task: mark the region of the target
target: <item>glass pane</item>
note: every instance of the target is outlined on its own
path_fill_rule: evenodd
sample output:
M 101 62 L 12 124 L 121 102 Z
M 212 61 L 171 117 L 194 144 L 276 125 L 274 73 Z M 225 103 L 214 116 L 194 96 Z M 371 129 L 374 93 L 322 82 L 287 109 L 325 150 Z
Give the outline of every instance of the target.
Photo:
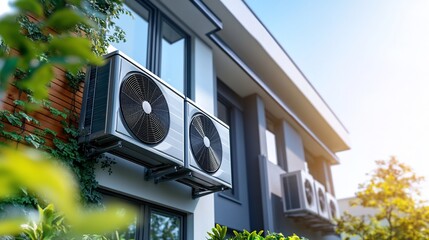
M 229 111 L 228 107 L 224 104 L 222 102 L 218 101 L 218 118 L 225 123 L 225 124 L 230 125 L 229 112 Z
M 109 239 L 118 239 L 116 236 L 120 236 L 119 237 L 120 240 L 133 240 L 137 239 L 136 233 L 137 231 L 137 216 L 132 223 L 125 229 L 116 230 L 116 231 L 106 235 Z M 134 208 L 137 213 L 139 212 L 139 208 L 136 206 L 127 201 L 123 201 L 119 198 L 107 195 L 103 195 L 103 203 L 106 204 L 111 204 L 120 202 L 122 204 L 126 204 L 130 207 Z
M 276 145 L 276 141 L 274 133 L 268 130 L 266 130 L 266 134 L 267 150 L 267 155 L 268 160 L 277 165 L 278 164 L 277 159 Z
M 136 11 L 132 10 L 129 6 L 124 5 L 125 9 L 130 11 L 132 16 L 125 14 L 120 15 L 119 19 L 115 19 L 116 25 L 123 29 L 125 33 L 125 42 L 110 42 L 110 47 L 109 45 L 108 52 L 116 50 L 120 50 L 143 66 L 147 68 L 147 59 L 148 37 L 148 27 L 149 11 L 141 6 L 135 9 Z M 110 29 L 108 35 L 115 35 L 114 29 Z
M 180 226 L 181 228 L 181 221 L 180 217 L 152 211 L 150 218 L 150 240 L 180 240 L 181 231 Z
M 185 46 L 186 40 L 184 36 L 166 22 L 164 20 L 161 27 L 162 34 L 161 51 L 161 63 L 160 76 L 163 80 L 167 82 L 180 92 L 184 93 L 185 67 Z

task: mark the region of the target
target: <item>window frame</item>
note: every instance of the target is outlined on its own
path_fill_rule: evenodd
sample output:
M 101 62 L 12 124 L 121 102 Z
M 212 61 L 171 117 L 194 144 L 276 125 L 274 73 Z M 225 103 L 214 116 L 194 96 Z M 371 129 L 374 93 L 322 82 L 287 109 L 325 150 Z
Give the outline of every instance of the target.
M 147 45 L 146 68 L 162 79 L 160 74 L 161 72 L 162 36 L 162 23 L 165 22 L 182 36 L 185 39 L 183 56 L 184 60 L 184 66 L 183 87 L 183 91 L 173 88 L 185 96 L 192 98 L 191 69 L 191 63 L 193 55 L 192 53 L 191 42 L 192 39 L 190 34 L 172 20 L 152 3 L 146 0 L 141 0 L 133 1 L 127 0 L 123 3 L 131 9 L 139 16 L 135 17 L 141 17 L 140 13 L 134 8 L 139 8 L 134 5 L 139 5 L 149 11 Z M 172 84 L 166 81 L 167 83 L 172 86 Z
M 186 213 L 171 209 L 141 200 L 136 199 L 113 191 L 102 188 L 99 188 L 98 190 L 102 196 L 102 198 L 105 196 L 135 206 L 138 210 L 136 225 L 136 240 L 150 240 L 150 220 L 151 212 L 154 211 L 162 214 L 174 216 L 180 219 L 179 239 L 183 240 L 187 239 L 186 229 L 187 225 L 187 215 Z
M 235 201 L 240 201 L 239 191 L 239 187 L 238 171 L 238 167 L 236 153 L 235 148 L 236 150 L 236 143 L 233 136 L 234 126 L 235 125 L 233 121 L 234 117 L 234 106 L 224 97 L 218 92 L 217 100 L 217 104 L 220 103 L 219 102 L 225 106 L 227 110 L 228 123 L 224 123 L 229 126 L 230 132 L 230 149 L 231 167 L 232 185 L 232 189 L 227 190 L 219 193 L 219 195 Z M 218 111 L 219 107 L 218 105 L 216 107 L 216 111 Z

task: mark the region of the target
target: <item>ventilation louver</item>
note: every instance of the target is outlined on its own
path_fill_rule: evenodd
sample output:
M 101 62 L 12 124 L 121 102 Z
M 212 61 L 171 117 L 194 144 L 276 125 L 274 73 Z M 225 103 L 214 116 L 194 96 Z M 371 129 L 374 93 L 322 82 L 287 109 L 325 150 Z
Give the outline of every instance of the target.
M 304 171 L 296 171 L 283 174 L 281 178 L 283 197 L 283 201 L 284 211 L 286 215 L 291 216 L 316 216 L 318 212 L 317 208 L 314 184 L 313 178 L 308 172 Z
M 81 115 L 79 126 L 82 134 L 78 141 L 91 150 L 90 153 L 109 152 L 148 167 L 184 166 L 184 96 L 176 91 L 163 81 L 146 69 L 135 62 L 119 51 L 116 51 L 105 56 L 105 66 L 91 66 L 87 72 Z

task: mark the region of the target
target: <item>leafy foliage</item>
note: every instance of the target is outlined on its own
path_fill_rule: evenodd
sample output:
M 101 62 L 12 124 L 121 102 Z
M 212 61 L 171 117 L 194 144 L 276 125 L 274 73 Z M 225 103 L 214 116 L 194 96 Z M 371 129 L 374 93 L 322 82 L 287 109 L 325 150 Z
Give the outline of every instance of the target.
M 19 97 L 13 100 L 13 110 L 0 110 L 0 136 L 3 140 L 10 140 L 19 144 L 23 143 L 48 152 L 54 158 L 59 160 L 69 166 L 78 178 L 83 201 L 87 203 L 99 203 L 100 196 L 96 189 L 98 185 L 95 179 L 95 167 L 97 160 L 84 158 L 77 142 L 78 133 L 77 124 L 78 118 L 76 94 L 81 90 L 85 75 L 81 69 L 88 64 L 99 64 L 103 62 L 100 55 L 105 53 L 109 41 L 117 42 L 124 41 L 125 36 L 122 30 L 116 26 L 113 20 L 126 11 L 122 8 L 122 0 L 101 1 L 97 0 L 16 0 L 12 2 L 17 12 L 0 19 L 0 97 L 4 96 L 4 92 L 15 87 L 19 89 Z M 51 82 L 56 75 L 55 67 L 66 71 L 65 79 L 68 80 L 69 90 L 75 94 L 70 109 L 57 109 L 47 98 Z M 57 129 L 42 128 L 38 119 L 33 111 L 40 111 L 41 107 L 48 110 L 53 118 L 61 119 L 62 131 L 58 132 Z M 116 29 L 114 35 L 108 36 L 109 28 Z M 103 161 L 103 167 L 108 168 L 111 163 Z M 20 201 L 28 204 L 29 201 Z
M 294 235 L 285 237 L 283 234 L 279 233 L 269 233 L 264 237 L 263 235 L 264 231 L 262 231 L 262 230 L 258 232 L 254 231 L 250 232 L 246 230 L 244 230 L 241 232 L 233 231 L 235 237 L 229 238 L 226 237 L 227 233 L 227 227 L 225 226 L 220 226 L 219 224 L 215 224 L 217 225 L 211 230 L 211 232 L 206 233 L 209 235 L 208 240 L 263 240 L 306 240 L 306 238 L 296 236 L 294 233 Z
M 396 158 L 392 157 L 389 161 L 376 161 L 377 167 L 370 175 L 370 180 L 359 186 L 359 190 L 356 201 L 352 202 L 352 205 L 367 208 L 372 208 L 376 211 L 374 215 L 354 216 L 346 212 L 338 221 L 338 225 L 337 232 L 346 234 L 348 236 L 357 236 L 363 239 L 387 239 L 391 240 L 408 239 L 429 239 L 429 208 L 424 201 L 419 200 L 420 193 L 417 185 L 424 179 L 416 175 L 409 166 L 399 162 Z
M 126 228 L 135 218 L 135 209 L 126 206 L 113 203 L 109 204 L 104 210 L 94 209 L 88 210 L 83 208 L 79 198 L 78 185 L 74 179 L 74 175 L 63 165 L 57 161 L 47 160 L 45 153 L 23 147 L 18 151 L 5 147 L 0 147 L 0 200 L 4 199 L 8 199 L 14 196 L 19 196 L 21 192 L 30 192 L 38 196 L 39 203 L 48 202 L 53 203 L 48 205 L 44 208 L 38 206 L 39 217 L 28 224 L 28 220 L 25 214 L 7 216 L 6 220 L 0 221 L 0 235 L 13 235 L 21 232 L 22 226 L 25 235 L 31 239 L 71 239 L 64 234 L 81 235 L 90 232 L 92 233 L 103 234 L 122 228 Z M 54 206 L 58 207 L 58 213 L 54 208 Z M 63 224 L 66 220 L 67 224 Z

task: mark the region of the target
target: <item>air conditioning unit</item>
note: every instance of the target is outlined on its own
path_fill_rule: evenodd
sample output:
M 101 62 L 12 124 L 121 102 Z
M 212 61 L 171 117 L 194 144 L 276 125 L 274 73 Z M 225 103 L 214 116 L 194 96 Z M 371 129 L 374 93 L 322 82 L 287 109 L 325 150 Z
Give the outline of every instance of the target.
M 195 192 L 194 197 L 202 194 L 227 189 L 232 187 L 231 165 L 230 152 L 230 142 L 229 127 L 213 116 L 205 112 L 189 99 L 185 99 L 186 119 L 186 140 L 187 144 L 186 151 L 185 169 L 190 171 L 189 175 L 179 180 L 193 188 Z
M 119 51 L 115 51 L 105 56 L 105 66 L 92 66 L 87 69 L 87 77 L 85 85 L 80 123 L 81 136 L 78 141 L 86 146 L 89 154 L 107 151 L 143 165 L 152 168 L 167 166 L 184 166 L 184 96 L 146 69 L 135 62 Z
M 328 192 L 326 192 L 326 202 L 328 209 L 329 219 L 331 220 L 338 219 L 340 216 L 339 208 L 337 199 L 331 194 Z
M 325 188 L 321 183 L 316 180 L 314 180 L 314 185 L 316 197 L 316 199 L 318 211 L 319 216 L 325 219 L 329 219 L 329 215 L 328 208 L 326 201 L 326 195 Z
M 314 186 L 314 182 L 313 177 L 307 172 L 302 170 L 298 171 L 286 173 L 281 176 L 282 189 L 283 193 L 283 205 L 285 214 L 291 216 L 298 216 L 311 214 L 316 215 L 318 214 L 318 210 L 317 206 Z

